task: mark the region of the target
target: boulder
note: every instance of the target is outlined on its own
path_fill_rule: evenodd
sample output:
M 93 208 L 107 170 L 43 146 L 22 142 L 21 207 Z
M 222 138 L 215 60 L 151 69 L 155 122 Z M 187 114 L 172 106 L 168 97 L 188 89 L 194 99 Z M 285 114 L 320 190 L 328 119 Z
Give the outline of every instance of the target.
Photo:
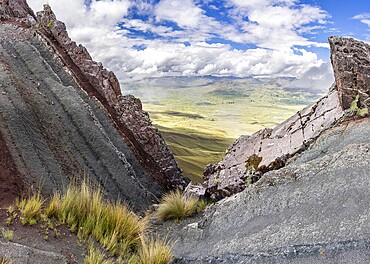
M 370 45 L 352 38 L 336 37 L 330 37 L 329 40 L 331 51 L 331 60 L 333 67 L 336 83 L 339 88 L 339 98 L 342 108 L 346 109 L 350 108 L 352 102 L 353 102 L 357 95 L 359 95 L 359 107 L 370 107 L 370 101 L 368 99 L 370 95 Z

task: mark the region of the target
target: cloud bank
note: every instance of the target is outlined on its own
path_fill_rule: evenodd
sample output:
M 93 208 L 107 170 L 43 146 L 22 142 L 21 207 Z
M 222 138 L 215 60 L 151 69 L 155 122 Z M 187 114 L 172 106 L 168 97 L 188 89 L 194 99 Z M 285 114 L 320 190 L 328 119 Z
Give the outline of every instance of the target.
M 65 22 L 71 38 L 87 47 L 93 58 L 115 72 L 118 78 L 125 81 L 138 78 L 172 76 L 200 76 L 205 75 L 247 77 L 279 77 L 284 76 L 302 79 L 302 86 L 319 85 L 320 81 L 333 82 L 329 64 L 318 57 L 310 48 L 328 48 L 327 44 L 314 41 L 312 36 L 326 27 L 331 15 L 319 7 L 300 3 L 298 0 L 179 0 L 84 0 L 48 0 L 49 3 L 59 19 Z M 41 10 L 44 0 L 27 0 L 35 11 Z M 307 74 L 318 70 L 322 70 L 314 83 L 308 80 Z M 362 21 L 368 21 L 366 16 Z

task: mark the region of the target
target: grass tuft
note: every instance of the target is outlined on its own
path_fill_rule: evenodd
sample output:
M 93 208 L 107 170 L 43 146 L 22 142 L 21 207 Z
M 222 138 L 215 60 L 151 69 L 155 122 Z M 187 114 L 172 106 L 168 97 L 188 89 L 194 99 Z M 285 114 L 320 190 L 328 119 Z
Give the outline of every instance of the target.
M 157 216 L 161 219 L 165 221 L 174 219 L 175 220 L 179 220 L 192 215 L 198 212 L 198 199 L 191 197 L 184 197 L 182 193 L 178 189 L 177 191 L 171 192 L 165 195 L 164 196 L 160 205 L 157 211 Z
M 147 226 L 145 219 L 141 220 L 134 214 L 123 204 L 119 202 L 113 203 L 104 201 L 102 192 L 99 188 L 95 188 L 83 180 L 82 185 L 71 184 L 67 189 L 63 195 L 54 195 L 49 204 L 45 210 L 45 214 L 51 216 L 56 216 L 63 223 L 68 225 L 71 231 L 76 233 L 80 240 L 84 241 L 91 237 L 95 238 L 107 251 L 114 255 L 120 255 L 128 257 L 137 252 L 141 244 L 140 238 Z
M 32 225 L 36 224 L 39 219 L 41 218 L 42 208 L 44 201 L 42 198 L 40 193 L 38 193 L 28 198 L 24 198 L 19 201 L 18 199 L 17 204 L 17 206 L 20 211 L 21 215 L 21 221 L 23 225 L 27 224 L 28 222 L 31 226 Z
M 11 264 L 12 263 L 10 259 L 0 256 L 0 264 Z
M 2 228 L 1 230 L 2 236 L 10 241 L 12 241 L 14 237 L 14 231 L 12 230 Z
M 142 246 L 139 251 L 138 258 L 139 256 L 139 261 L 137 262 L 133 261 L 133 259 L 131 259 L 132 264 L 133 263 L 150 264 L 166 264 L 171 262 L 172 258 L 171 247 L 169 243 L 161 240 L 150 239 L 148 242 L 144 237 L 142 240 Z
M 55 193 L 43 208 L 44 201 L 39 193 L 27 199 L 22 199 L 17 201 L 17 207 L 21 213 L 20 218 L 23 224 L 36 224 L 40 218 L 43 222 L 43 227 L 52 230 L 54 227 L 53 222 L 53 218 L 59 223 L 67 225 L 71 231 L 77 234 L 78 238 L 82 241 L 86 241 L 92 239 L 99 243 L 107 252 L 111 258 L 107 258 L 97 249 L 92 246 L 89 247 L 87 255 L 85 259 L 85 263 L 98 263 L 109 264 L 115 262 L 109 259 L 117 258 L 122 259 L 124 263 L 140 264 L 156 264 L 169 263 L 165 261 L 171 258 L 171 247 L 165 242 L 158 240 L 146 242 L 144 235 L 148 225 L 148 218 L 141 219 L 129 210 L 127 206 L 118 201 L 114 203 L 104 200 L 101 189 L 93 186 L 85 180 L 79 185 L 75 183 L 69 185 L 63 193 Z M 48 231 L 43 239 L 49 240 L 49 234 Z M 54 228 L 54 237 L 58 236 Z
M 47 205 L 44 210 L 44 214 L 49 218 L 57 218 L 60 211 L 61 199 L 62 201 L 60 193 L 56 192 L 51 199 Z
M 106 259 L 105 255 L 98 249 L 97 248 L 96 249 L 92 243 L 89 247 L 88 252 L 84 259 L 84 264 L 114 264 L 114 262 L 112 260 Z

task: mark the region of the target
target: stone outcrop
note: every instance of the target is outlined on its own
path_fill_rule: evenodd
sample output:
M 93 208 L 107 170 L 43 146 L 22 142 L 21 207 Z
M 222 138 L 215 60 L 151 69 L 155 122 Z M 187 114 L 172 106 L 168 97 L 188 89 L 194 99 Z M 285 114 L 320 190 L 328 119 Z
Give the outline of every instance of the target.
M 370 258 L 369 248 L 370 236 L 370 219 L 369 198 L 370 182 L 369 172 L 370 162 L 370 119 L 365 119 L 347 122 L 322 133 L 318 139 L 304 152 L 296 157 L 283 169 L 267 172 L 259 181 L 242 192 L 224 199 L 209 207 L 203 215 L 188 219 L 180 224 L 168 222 L 157 226 L 163 236 L 178 241 L 174 245 L 173 251 L 176 258 L 175 263 L 287 263 L 310 263 L 314 264 L 329 263 L 368 263 Z
M 29 26 L 35 24 L 35 16 L 33 12 L 28 5 L 26 1 L 27 0 L 0 0 L 0 20 L 11 20 L 22 23 Z
M 369 97 L 370 77 L 369 52 L 370 46 L 362 42 L 351 39 L 332 36 L 329 40 L 331 49 L 331 60 L 333 65 L 336 83 L 330 89 L 329 94 L 314 104 L 304 109 L 273 129 L 264 129 L 250 136 L 241 136 L 233 145 L 229 147 L 223 160 L 216 164 L 208 165 L 204 173 L 204 183 L 200 186 L 188 185 L 186 194 L 204 195 L 217 200 L 242 191 L 249 184 L 258 181 L 265 172 L 283 167 L 287 159 L 302 151 L 324 131 L 334 125 L 345 115 L 351 114 L 348 109 L 358 94 L 359 96 L 358 107 L 370 107 Z M 250 157 L 259 157 L 260 161 L 255 168 L 250 166 L 249 161 Z
M 34 16 L 25 1 L 17 0 L 1 1 L 0 46 L 0 143 L 3 147 L 0 150 L 0 179 L 7 179 L 10 184 L 0 184 L 0 204 L 6 203 L 28 190 L 35 191 L 40 185 L 46 195 L 61 188 L 78 175 L 88 177 L 93 183 L 100 184 L 109 198 L 119 198 L 125 201 L 136 211 L 145 210 L 152 202 L 157 202 L 165 190 L 184 187 L 186 183 L 171 152 L 156 128 L 152 125 L 148 114 L 143 111 L 140 100 L 130 96 L 122 96 L 117 78 L 100 64 L 93 61 L 86 49 L 70 40 L 62 22 L 58 21 L 48 5 L 38 16 L 37 22 L 32 26 L 27 21 Z
M 176 240 L 173 250 L 175 257 L 174 263 L 304 263 L 367 263 L 370 259 L 370 223 L 369 197 L 370 183 L 369 173 L 370 161 L 370 118 L 357 116 L 351 106 L 359 98 L 357 107 L 367 107 L 370 63 L 367 53 L 369 46 L 353 39 L 330 37 L 331 55 L 336 81 L 328 95 L 315 104 L 303 110 L 276 128 L 263 130 L 249 137 L 241 137 L 234 145 L 230 147 L 224 160 L 217 164 L 208 166 L 205 173 L 208 177 L 204 188 L 189 186 L 197 191 L 220 198 L 246 188 L 241 192 L 221 200 L 207 208 L 204 214 L 186 220 L 180 224 L 169 223 L 157 223 L 157 231 L 169 239 Z M 267 171 L 256 183 L 243 186 L 232 185 L 232 179 L 236 182 L 240 180 L 243 170 L 258 170 L 252 176 L 259 172 Z M 221 185 L 219 189 L 211 189 L 209 180 L 214 174 L 225 178 L 212 181 Z M 279 142 L 278 146 L 273 143 Z
M 116 122 L 123 124 L 126 128 L 126 136 L 136 150 L 141 155 L 145 154 L 146 158 L 142 161 L 149 166 L 155 178 L 160 185 L 167 190 L 175 188 L 183 188 L 187 185 L 182 177 L 181 172 L 177 164 L 171 151 L 158 131 L 151 123 L 150 119 L 147 113 L 142 110 L 142 106 L 140 100 L 131 96 L 122 96 L 119 83 L 114 73 L 105 69 L 102 64 L 93 61 L 85 47 L 78 45 L 69 38 L 64 22 L 57 20 L 49 5 L 46 4 L 43 11 L 37 13 L 37 21 L 41 29 L 41 33 L 47 36 L 51 35 L 55 41 L 67 54 L 87 78 L 89 82 L 99 94 L 97 97 L 103 104 L 106 102 L 106 108 L 110 107 L 114 109 L 116 118 Z M 57 46 L 55 52 L 59 53 Z M 48 43 L 53 44 L 53 42 Z
M 358 94 L 360 97 L 360 103 L 359 107 L 370 107 L 370 100 L 367 100 L 370 95 L 370 45 L 363 42 L 357 41 L 351 38 L 335 37 L 330 37 L 329 41 L 331 49 L 331 57 L 336 83 L 339 88 L 339 96 L 341 105 L 344 110 L 350 108 L 351 103 Z

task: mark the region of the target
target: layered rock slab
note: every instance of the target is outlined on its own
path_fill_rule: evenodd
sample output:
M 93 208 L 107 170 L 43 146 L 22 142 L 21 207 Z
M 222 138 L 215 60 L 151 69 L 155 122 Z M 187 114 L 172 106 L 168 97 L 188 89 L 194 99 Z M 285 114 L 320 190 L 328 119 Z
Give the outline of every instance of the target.
M 224 199 L 207 209 L 203 217 L 188 220 L 180 225 L 166 223 L 162 230 L 169 238 L 178 239 L 173 250 L 179 263 L 348 263 L 346 261 L 353 263 L 369 262 L 370 214 L 368 192 L 370 188 L 370 180 L 368 170 L 370 163 L 370 130 L 369 119 L 347 123 L 323 133 L 309 149 L 296 157 L 284 168 L 266 173 L 261 180 L 237 195 Z
M 187 183 L 182 176 L 182 172 L 179 168 L 171 151 L 164 141 L 157 128 L 153 126 L 149 117 L 148 113 L 143 111 L 141 101 L 137 98 L 130 95 L 122 96 L 119 83 L 114 73 L 105 69 L 102 64 L 94 61 L 84 46 L 78 45 L 73 41 L 69 37 L 64 23 L 58 20 L 49 5 L 44 5 L 44 10 L 37 13 L 38 31 L 41 35 L 45 37 L 46 44 L 51 46 L 54 52 L 60 56 L 63 62 L 72 72 L 77 77 L 82 73 L 84 78 L 77 78 L 80 85 L 91 95 L 96 97 L 108 110 L 114 120 L 120 127 L 124 136 L 141 158 L 144 165 L 159 184 L 166 190 L 170 190 L 176 188 L 184 189 Z
M 139 100 L 131 96 L 122 96 L 117 79 L 112 72 L 107 71 L 102 65 L 93 61 L 85 48 L 78 46 L 69 39 L 63 23 L 57 20 L 47 4 L 37 23 L 33 13 L 24 0 L 0 1 L 0 133 L 5 147 L 0 154 L 7 157 L 1 160 L 0 166 L 9 166 L 7 170 L 2 171 L 1 178 L 12 179 L 19 183 L 18 189 L 10 191 L 0 184 L 0 192 L 8 197 L 22 194 L 24 190 L 34 191 L 41 186 L 45 194 L 50 194 L 54 191 L 63 188 L 68 182 L 76 177 L 86 177 L 96 184 L 100 184 L 108 197 L 125 201 L 136 211 L 145 210 L 152 202 L 157 202 L 164 190 L 183 188 L 185 182 L 171 152 L 156 128 L 152 126 L 148 114 L 143 111 Z M 54 36 L 50 25 L 63 28 Z M 52 24 L 43 24 L 44 19 L 53 19 Z M 0 195 L 0 203 L 7 202 Z
M 208 167 L 205 173 L 204 178 L 207 189 L 206 191 L 211 198 L 218 199 L 234 194 L 243 190 L 247 186 L 248 169 L 247 162 L 249 157 L 255 155 L 262 158 L 258 166 L 264 166 L 268 169 L 269 165 L 279 158 L 282 163 L 280 166 L 284 166 L 287 158 L 302 150 L 323 131 L 333 125 L 336 121 L 340 119 L 343 113 L 339 103 L 338 94 L 338 90 L 334 89 L 326 96 L 313 105 L 304 109 L 281 124 L 273 129 L 264 129 L 250 136 L 242 136 L 231 146 L 228 149 L 223 160 L 217 164 Z

